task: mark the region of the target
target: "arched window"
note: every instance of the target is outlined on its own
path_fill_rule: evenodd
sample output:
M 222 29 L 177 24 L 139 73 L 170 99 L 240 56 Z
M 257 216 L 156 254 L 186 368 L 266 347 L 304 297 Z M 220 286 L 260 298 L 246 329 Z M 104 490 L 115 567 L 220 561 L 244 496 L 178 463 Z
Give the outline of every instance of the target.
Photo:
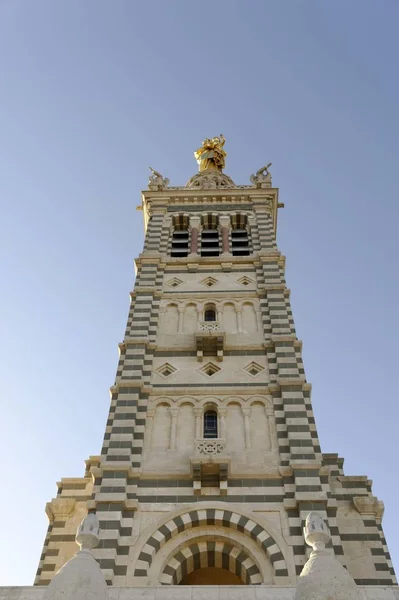
M 250 254 L 250 250 L 248 232 L 248 223 L 247 216 L 243 214 L 238 213 L 238 214 L 233 215 L 231 220 L 232 226 L 231 236 L 232 246 L 232 252 L 233 256 L 244 256 Z
M 207 410 L 204 414 L 204 438 L 218 438 L 218 421 L 217 412 L 214 410 Z
M 210 322 L 216 321 L 216 313 L 215 309 L 213 305 L 207 305 L 204 312 L 204 320 Z
M 173 229 L 171 249 L 171 257 L 184 257 L 188 256 L 189 250 L 189 219 L 187 215 L 175 215 L 173 218 Z

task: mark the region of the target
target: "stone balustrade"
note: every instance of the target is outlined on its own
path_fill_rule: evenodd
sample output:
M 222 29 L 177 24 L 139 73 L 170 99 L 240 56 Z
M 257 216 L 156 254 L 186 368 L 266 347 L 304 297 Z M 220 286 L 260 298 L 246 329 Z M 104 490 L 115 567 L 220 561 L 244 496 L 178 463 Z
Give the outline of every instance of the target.
M 214 456 L 221 455 L 225 453 L 226 445 L 226 440 L 221 438 L 209 439 L 196 439 L 196 454 L 199 456 Z
M 220 323 L 216 321 L 200 321 L 199 324 L 199 330 L 202 331 L 220 331 L 221 327 L 220 328 Z

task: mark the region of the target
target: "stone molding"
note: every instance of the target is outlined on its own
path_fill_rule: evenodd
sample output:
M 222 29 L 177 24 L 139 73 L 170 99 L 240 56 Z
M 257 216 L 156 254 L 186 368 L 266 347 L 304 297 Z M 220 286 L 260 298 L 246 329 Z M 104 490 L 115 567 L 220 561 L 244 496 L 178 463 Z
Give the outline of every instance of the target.
M 74 511 L 76 503 L 76 499 L 71 497 L 58 497 L 53 499 L 46 504 L 45 511 L 47 515 L 51 524 L 55 520 L 70 517 Z

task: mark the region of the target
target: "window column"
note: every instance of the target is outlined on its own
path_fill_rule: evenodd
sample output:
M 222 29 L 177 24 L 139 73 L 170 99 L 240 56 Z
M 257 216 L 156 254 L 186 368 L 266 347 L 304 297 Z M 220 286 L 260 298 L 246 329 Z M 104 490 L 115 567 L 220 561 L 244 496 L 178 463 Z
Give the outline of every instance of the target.
M 231 221 L 229 216 L 225 215 L 221 215 L 219 218 L 219 221 L 222 238 L 222 254 L 230 254 L 229 233 L 231 226 Z
M 218 409 L 218 411 L 220 422 L 220 434 L 219 438 L 226 439 L 226 421 L 227 409 L 226 407 L 222 407 Z
M 171 419 L 170 436 L 170 442 L 169 447 L 172 451 L 176 449 L 176 440 L 177 424 L 177 420 L 179 412 L 179 408 L 170 408 Z
M 190 254 L 198 254 L 198 241 L 200 226 L 201 221 L 199 216 L 190 216 L 189 220 L 189 224 L 191 232 Z
M 178 306 L 178 333 L 182 333 L 183 331 L 184 315 L 185 307 L 183 306 Z
M 245 445 L 246 449 L 250 449 L 251 447 L 251 431 L 250 420 L 251 408 L 246 407 L 241 409 L 244 415 L 244 419 L 245 439 Z
M 146 434 L 147 432 L 145 448 L 151 449 L 152 445 L 152 436 L 153 422 L 155 414 L 155 409 L 149 409 L 147 410 L 146 421 Z
M 236 306 L 235 309 L 236 309 L 237 325 L 237 331 L 238 333 L 242 333 L 243 329 L 242 328 L 242 307 L 240 306 Z
M 195 422 L 195 439 L 199 439 L 203 437 L 202 432 L 202 423 L 203 409 L 201 408 L 194 408 Z
M 268 422 L 270 439 L 270 446 L 272 451 L 276 451 L 278 450 L 276 426 L 274 412 L 273 408 L 269 407 L 266 407 L 266 413 Z

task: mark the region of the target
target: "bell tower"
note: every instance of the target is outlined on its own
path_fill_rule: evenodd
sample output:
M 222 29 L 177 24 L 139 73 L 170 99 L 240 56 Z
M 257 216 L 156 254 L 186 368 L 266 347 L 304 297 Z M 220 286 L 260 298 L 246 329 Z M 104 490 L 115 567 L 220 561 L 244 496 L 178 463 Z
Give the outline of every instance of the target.
M 88 458 L 84 477 L 62 479 L 58 484 L 58 495 L 45 506 L 50 522 L 35 583 L 44 586 L 75 551 L 75 530 L 86 513 L 96 513 L 101 527 L 100 542 L 94 553 L 108 585 L 124 587 L 167 585 L 247 585 L 294 586 L 309 555 L 302 531 L 311 510 L 329 527 L 328 548 L 359 585 L 392 585 L 396 582 L 382 527 L 383 504 L 373 495 L 367 476 L 345 476 L 341 457 L 321 452 L 311 401 L 311 384 L 306 380 L 302 357 L 302 342 L 297 339 L 285 276 L 285 259 L 275 244 L 280 200 L 267 165 L 250 177 L 250 185 L 237 185 L 224 171 L 226 153 L 224 136 L 206 139 L 195 154 L 200 169 L 184 186 L 176 187 L 152 168 L 147 190 L 142 193 L 145 239 L 143 251 L 136 259 L 136 278 L 124 337 L 119 346 L 119 359 L 101 455 Z

